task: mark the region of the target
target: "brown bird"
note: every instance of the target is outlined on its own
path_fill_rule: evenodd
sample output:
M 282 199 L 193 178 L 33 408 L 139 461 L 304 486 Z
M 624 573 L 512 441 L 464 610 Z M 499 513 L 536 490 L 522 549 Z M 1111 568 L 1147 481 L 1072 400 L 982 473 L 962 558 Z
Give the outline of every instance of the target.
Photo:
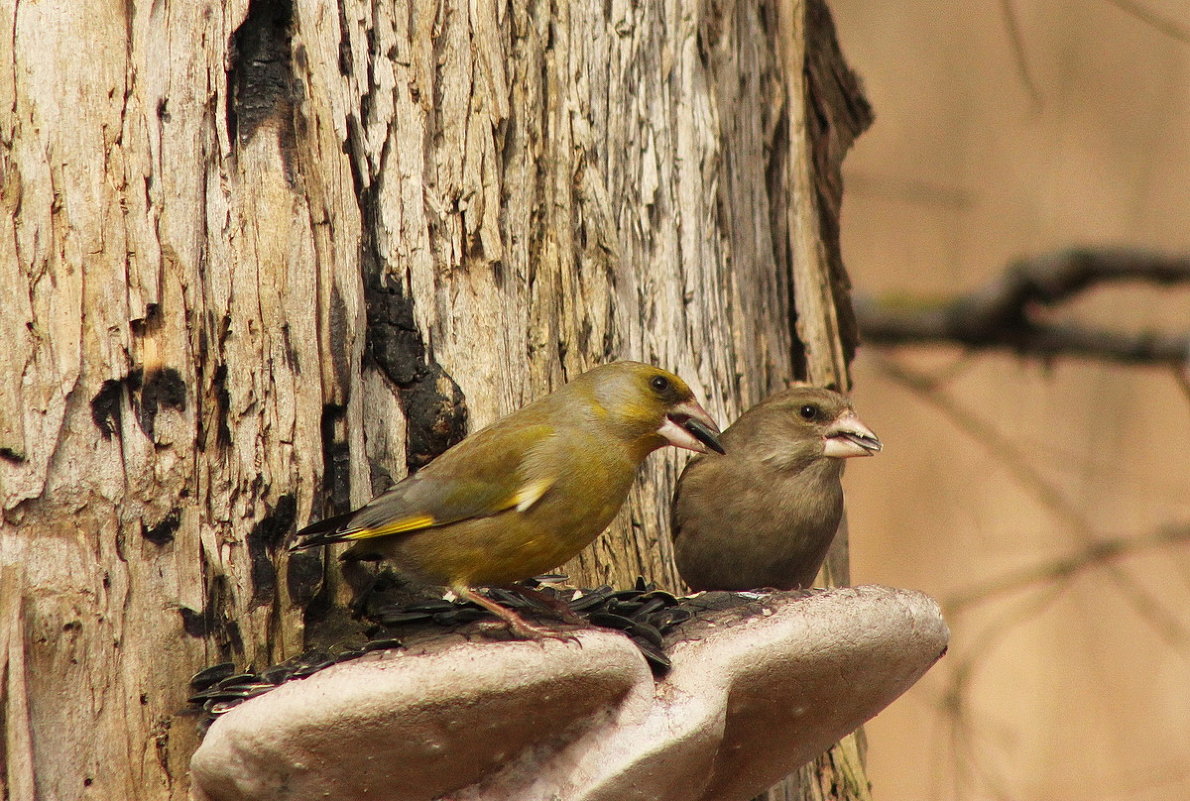
M 515 633 L 532 637 L 558 636 L 524 621 L 513 612 L 472 591 L 476 586 L 506 586 L 554 568 L 577 554 L 609 524 L 627 497 L 638 467 L 649 453 L 667 444 L 702 452 L 708 447 L 722 452 L 717 427 L 682 379 L 655 366 L 634 362 L 617 362 L 592 369 L 553 392 L 461 441 L 414 475 L 407 477 L 357 510 L 313 524 L 300 531 L 294 550 L 343 541 L 356 543 L 343 558 L 379 557 L 391 560 L 401 571 L 424 583 L 446 586 L 504 619 Z
M 883 447 L 874 433 L 860 421 L 847 397 L 826 388 L 799 386 L 777 393 L 746 412 L 720 436 L 727 454 L 709 454 L 691 459 L 678 481 L 670 514 L 677 566 L 684 581 L 695 590 L 793 589 L 810 586 L 826 556 L 843 514 L 843 492 L 840 480 L 845 458 L 872 455 Z

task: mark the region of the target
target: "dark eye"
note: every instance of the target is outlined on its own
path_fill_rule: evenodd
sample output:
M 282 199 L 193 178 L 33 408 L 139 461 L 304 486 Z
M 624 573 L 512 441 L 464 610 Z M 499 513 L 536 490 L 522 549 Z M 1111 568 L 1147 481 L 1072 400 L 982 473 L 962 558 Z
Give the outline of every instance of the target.
M 653 390 L 659 393 L 664 392 L 670 388 L 670 381 L 665 376 L 657 375 L 650 380 L 650 385 Z
M 818 407 L 812 404 L 807 404 L 800 407 L 799 413 L 802 418 L 808 421 L 813 420 L 818 416 L 819 412 Z

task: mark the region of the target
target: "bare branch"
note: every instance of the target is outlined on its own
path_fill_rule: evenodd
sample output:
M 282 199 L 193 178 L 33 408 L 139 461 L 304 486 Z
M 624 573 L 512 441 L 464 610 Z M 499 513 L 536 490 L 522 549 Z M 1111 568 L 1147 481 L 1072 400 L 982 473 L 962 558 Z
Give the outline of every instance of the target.
M 1020 590 L 1035 584 L 1059 581 L 1117 558 L 1148 549 L 1190 542 L 1190 522 L 1178 524 L 1167 524 L 1145 535 L 1120 537 L 1098 540 L 1077 553 L 1053 559 L 1002 575 L 950 598 L 943 603 L 947 614 L 958 614 L 970 607 L 996 596 Z
M 1031 98 L 1033 104 L 1036 109 L 1040 109 L 1043 104 L 1042 96 L 1029 67 L 1025 43 L 1018 17 L 1012 4 L 1011 0 L 1000 0 L 1001 9 L 1004 19 L 1018 73 Z
M 1174 378 L 1186 399 L 1190 404 L 1190 369 L 1173 369 Z
M 1190 331 L 1177 335 L 1154 332 L 1129 334 L 1066 323 L 1052 323 L 1040 318 L 1040 309 L 1057 305 L 1094 286 L 1130 281 L 1161 285 L 1190 284 L 1190 255 L 1170 256 L 1132 249 L 1074 249 L 1016 262 L 997 280 L 968 294 L 944 300 L 880 300 L 857 297 L 855 307 L 863 340 L 871 344 L 954 343 L 973 348 L 1011 349 L 1019 354 L 1046 358 L 1069 356 L 1138 364 L 1166 364 L 1185 369 L 1190 362 Z
M 1130 0 L 1108 0 L 1108 2 L 1172 38 L 1185 43 L 1190 43 L 1190 29 L 1152 11 L 1141 4 Z
M 965 786 L 956 785 L 955 797 L 962 797 L 962 790 L 974 786 L 977 780 L 982 780 L 994 798 L 1007 800 L 1015 797 L 1007 791 L 1008 779 L 982 756 L 987 752 L 986 739 L 994 721 L 989 720 L 986 713 L 973 709 L 970 700 L 978 671 L 987 667 L 987 657 L 1022 623 L 1034 619 L 1066 590 L 1065 585 L 1050 585 L 1012 608 L 1001 609 L 993 621 L 979 632 L 968 636 L 972 644 L 950 664 L 950 675 L 939 708 L 948 720 L 951 738 L 951 751 L 956 757 L 956 781 Z

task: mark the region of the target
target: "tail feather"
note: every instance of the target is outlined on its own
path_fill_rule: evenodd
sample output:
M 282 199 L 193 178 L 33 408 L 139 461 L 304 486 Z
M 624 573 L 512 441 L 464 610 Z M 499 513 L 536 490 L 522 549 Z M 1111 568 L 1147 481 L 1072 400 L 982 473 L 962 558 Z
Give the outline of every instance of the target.
M 304 528 L 296 533 L 296 541 L 288 547 L 290 551 L 298 550 L 330 544 L 343 541 L 349 521 L 356 515 L 354 511 L 323 519 Z

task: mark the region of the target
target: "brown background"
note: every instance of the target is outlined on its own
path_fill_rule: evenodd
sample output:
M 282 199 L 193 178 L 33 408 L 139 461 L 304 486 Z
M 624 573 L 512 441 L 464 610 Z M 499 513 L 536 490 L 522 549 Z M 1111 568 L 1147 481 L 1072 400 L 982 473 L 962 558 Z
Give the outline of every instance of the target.
M 844 253 L 858 293 L 951 293 L 984 283 L 1013 258 L 1082 243 L 1190 251 L 1190 43 L 1161 32 L 1106 0 L 958 4 L 836 1 L 833 5 L 846 57 L 863 76 L 878 119 L 845 164 Z M 1101 537 L 1145 534 L 1163 521 L 1190 518 L 1190 401 L 1169 372 L 1068 361 L 1046 366 L 1002 356 L 919 349 L 880 353 L 868 347 L 856 363 L 856 406 L 888 446 L 879 458 L 852 464 L 847 475 L 854 580 L 924 589 L 943 601 L 986 580 L 1082 549 L 1085 535 L 1038 488 L 1048 486 Z M 1190 552 L 1183 544 L 1117 559 L 1119 574 L 1092 569 L 1063 584 L 1045 583 L 950 616 L 952 652 L 924 681 L 869 726 L 871 774 L 877 799 L 1185 799 L 1190 795 Z M 1151 326 L 1190 331 L 1190 290 L 1133 289 L 1099 290 L 1061 313 L 1128 329 Z M 1004 459 L 880 369 L 881 354 L 920 371 L 950 371 L 941 391 L 1003 436 L 1041 480 L 1021 481 Z M 1018 70 L 1004 11 L 1013 6 L 1035 92 Z M 1145 6 L 1190 30 L 1190 2 L 1145 0 Z

